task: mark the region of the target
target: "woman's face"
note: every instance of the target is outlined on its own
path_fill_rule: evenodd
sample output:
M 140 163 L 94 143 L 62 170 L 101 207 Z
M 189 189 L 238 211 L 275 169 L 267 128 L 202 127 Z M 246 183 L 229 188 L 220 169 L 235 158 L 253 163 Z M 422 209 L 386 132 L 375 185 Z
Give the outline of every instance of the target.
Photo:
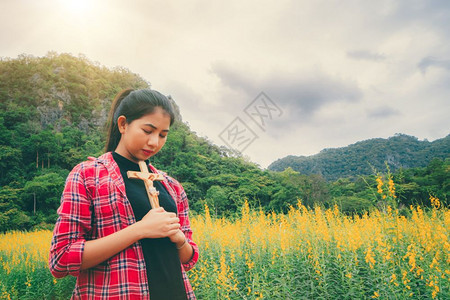
M 121 136 L 120 141 L 115 151 L 119 154 L 127 158 L 132 161 L 137 162 L 148 159 L 157 153 L 162 148 L 166 141 L 169 130 L 171 118 L 161 107 L 156 107 L 153 112 L 131 122 L 132 123 L 127 123 L 126 119 L 123 115 L 118 118 L 118 125 Z

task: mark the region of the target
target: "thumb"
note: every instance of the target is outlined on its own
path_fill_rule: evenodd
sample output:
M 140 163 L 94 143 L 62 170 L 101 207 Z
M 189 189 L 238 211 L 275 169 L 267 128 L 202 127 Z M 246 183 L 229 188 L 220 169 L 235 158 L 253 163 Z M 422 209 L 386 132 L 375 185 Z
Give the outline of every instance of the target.
M 165 212 L 164 208 L 162 207 L 156 207 L 158 208 L 154 208 L 151 210 L 158 213 Z

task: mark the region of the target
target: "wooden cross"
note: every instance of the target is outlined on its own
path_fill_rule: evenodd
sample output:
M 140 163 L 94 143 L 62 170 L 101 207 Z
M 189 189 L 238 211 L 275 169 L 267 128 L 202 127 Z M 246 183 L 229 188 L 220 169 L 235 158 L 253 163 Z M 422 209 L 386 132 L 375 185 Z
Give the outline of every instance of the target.
M 128 178 L 139 179 L 144 181 L 145 186 L 151 207 L 154 208 L 160 207 L 159 202 L 158 195 L 159 193 L 153 185 L 153 181 L 158 180 L 156 181 L 161 181 L 165 178 L 161 174 L 149 173 L 147 165 L 144 161 L 139 161 L 140 172 L 134 171 L 127 171 Z

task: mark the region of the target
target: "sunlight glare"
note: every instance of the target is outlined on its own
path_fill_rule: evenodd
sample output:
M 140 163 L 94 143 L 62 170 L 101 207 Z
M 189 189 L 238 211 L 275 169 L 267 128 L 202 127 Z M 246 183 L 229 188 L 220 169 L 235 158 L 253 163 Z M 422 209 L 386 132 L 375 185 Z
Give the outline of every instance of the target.
M 71 12 L 77 14 L 85 12 L 90 9 L 90 0 L 60 0 L 63 5 Z

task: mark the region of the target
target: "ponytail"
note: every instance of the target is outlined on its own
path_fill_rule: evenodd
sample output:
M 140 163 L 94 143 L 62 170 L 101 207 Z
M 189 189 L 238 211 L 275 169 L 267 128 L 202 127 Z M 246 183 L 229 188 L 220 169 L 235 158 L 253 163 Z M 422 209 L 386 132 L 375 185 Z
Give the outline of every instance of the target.
M 170 117 L 170 125 L 173 124 L 175 117 L 174 110 L 169 100 L 162 94 L 156 91 L 148 89 L 136 90 L 130 89 L 126 89 L 119 92 L 114 99 L 108 116 L 107 131 L 107 138 L 105 148 L 105 152 L 114 151 L 117 147 L 120 141 L 121 137 L 117 122 L 119 116 L 125 116 L 128 124 L 137 119 L 141 118 L 142 116 L 153 112 L 156 107 L 161 107 Z

